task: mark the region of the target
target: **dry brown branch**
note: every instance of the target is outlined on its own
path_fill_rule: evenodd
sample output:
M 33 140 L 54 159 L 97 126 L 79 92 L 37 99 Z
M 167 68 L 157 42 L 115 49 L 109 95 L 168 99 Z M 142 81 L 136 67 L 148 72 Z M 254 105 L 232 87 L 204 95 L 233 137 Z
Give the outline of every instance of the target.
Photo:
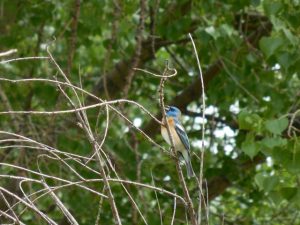
M 153 185 L 149 185 L 139 182 L 129 181 L 121 179 L 103 148 L 108 133 L 109 125 L 109 112 L 110 108 L 128 123 L 133 124 L 120 110 L 116 109 L 113 104 L 128 103 L 136 106 L 147 114 L 159 124 L 162 122 L 158 120 L 150 112 L 137 102 L 125 99 L 119 99 L 111 101 L 105 101 L 84 90 L 82 87 L 78 87 L 72 84 L 54 59 L 48 48 L 47 49 L 49 56 L 44 58 L 50 59 L 65 81 L 45 79 L 25 79 L 13 80 L 0 77 L 0 81 L 10 82 L 14 83 L 39 82 L 56 85 L 65 98 L 66 98 L 73 108 L 68 110 L 42 111 L 14 111 L 10 107 L 8 111 L 0 112 L 0 115 L 8 114 L 11 115 L 19 114 L 42 115 L 52 115 L 70 113 L 75 113 L 80 124 L 91 144 L 96 154 L 100 172 L 93 169 L 85 163 L 90 158 L 76 154 L 65 152 L 18 134 L 0 130 L 0 134 L 7 135 L 8 138 L 0 140 L 2 144 L 9 143 L 5 146 L 1 146 L 0 149 L 18 148 L 35 150 L 45 152 L 37 155 L 38 169 L 42 159 L 48 160 L 54 160 L 65 167 L 67 170 L 72 172 L 79 181 L 74 181 L 51 175 L 41 171 L 36 171 L 20 166 L 8 163 L 0 163 L 1 166 L 13 168 L 24 173 L 34 174 L 42 179 L 42 181 L 20 176 L 10 176 L 0 175 L 0 177 L 17 180 L 19 181 L 19 188 L 24 198 L 16 197 L 18 195 L 11 195 L 18 202 L 7 209 L 12 209 L 21 203 L 27 207 L 14 219 L 16 220 L 28 209 L 34 210 L 41 218 L 51 224 L 57 224 L 38 209 L 35 202 L 40 198 L 47 195 L 51 196 L 55 203 L 60 209 L 70 223 L 75 224 L 79 224 L 54 192 L 65 187 L 74 186 L 101 196 L 102 199 L 108 198 L 112 209 L 116 224 L 121 224 L 121 220 L 114 200 L 114 196 L 110 188 L 111 183 L 117 183 L 122 186 L 130 201 L 141 217 L 146 225 L 147 222 L 134 199 L 124 185 L 126 184 L 150 189 L 154 191 L 158 200 L 156 192 L 166 194 L 181 201 L 185 206 L 187 203 L 181 196 Z M 97 107 L 105 107 L 106 111 L 106 124 L 102 141 L 98 143 L 95 138 L 90 126 L 86 112 L 86 110 Z M 102 177 L 102 179 L 85 179 L 69 162 L 75 162 L 79 165 Z M 106 188 L 107 196 L 84 185 L 91 182 L 103 183 Z M 79 97 L 77 92 L 90 96 L 97 100 L 97 104 L 85 106 Z M 37 183 L 45 187 L 31 194 L 26 193 L 24 184 L 30 184 Z M 150 138 L 141 130 L 137 127 L 133 126 L 151 142 L 161 149 L 165 150 Z M 46 178 L 63 184 L 50 187 L 46 182 Z M 75 102 L 68 92 L 62 87 L 67 87 L 71 89 L 73 94 L 76 98 Z M 108 174 L 110 169 L 118 179 L 111 179 Z M 164 73 L 163 79 L 176 75 L 176 70 L 173 70 L 174 74 L 168 75 Z M 27 60 L 28 58 L 11 59 L 11 61 Z M 39 195 L 32 200 L 31 196 Z M 2 191 L 7 195 L 9 192 Z M 176 209 L 176 202 L 175 203 L 174 210 Z M 169 67 L 168 71 L 172 71 Z M 12 142 L 17 144 L 10 144 Z
M 69 87 L 81 92 L 87 95 L 88 96 L 92 97 L 96 100 L 100 102 L 101 103 L 91 105 L 86 107 L 78 108 L 77 111 L 93 108 L 102 106 L 108 104 L 110 108 L 116 111 L 116 109 L 112 108 L 111 104 L 116 104 L 127 103 L 136 105 L 138 107 L 147 114 L 154 120 L 159 124 L 161 124 L 161 121 L 160 121 L 148 110 L 143 106 L 137 102 L 131 100 L 125 99 L 120 99 L 109 101 L 105 101 L 101 99 L 89 92 L 85 90 L 70 83 L 60 81 L 56 80 L 47 79 L 39 78 L 19 79 L 15 79 L 0 78 L 0 81 L 5 81 L 13 83 L 17 83 L 38 82 L 43 82 L 56 85 L 61 85 Z M 24 114 L 25 111 L 18 111 L 20 112 L 16 112 L 13 114 Z M 76 111 L 77 110 L 73 110 L 64 112 L 62 113 L 72 113 Z M 13 113 L 12 109 L 6 112 L 10 112 Z M 43 113 L 46 114 L 50 114 L 54 112 L 49 112 L 47 113 Z M 44 114 L 41 112 L 37 112 L 37 114 Z M 60 114 L 59 111 L 56 111 L 56 114 Z M 29 111 L 27 111 L 28 113 L 26 114 L 32 114 L 34 113 L 29 113 Z M 5 114 L 4 112 L 1 113 Z M 8 114 L 10 113 L 5 113 Z
M 63 85 L 74 89 L 80 91 L 88 96 L 89 96 L 102 103 L 103 103 L 103 105 L 107 104 L 107 101 L 106 103 L 101 99 L 87 91 L 83 89 L 66 82 L 63 82 L 55 80 L 37 78 L 25 79 L 21 79 L 11 80 L 13 79 L 0 78 L 0 81 L 5 81 L 13 83 L 42 82 L 48 83 L 50 84 Z M 140 133 L 151 143 L 157 147 L 165 153 L 168 153 L 168 151 L 164 149 L 161 145 L 157 144 L 153 139 L 142 130 L 134 125 L 127 117 L 118 110 L 115 108 L 110 104 L 108 104 L 109 108 L 116 112 L 117 114 L 133 127 Z M 126 100 L 124 100 L 124 101 L 137 106 L 138 107 L 147 114 L 156 122 L 160 124 L 161 124 L 161 121 L 160 121 L 155 117 L 148 110 L 138 103 L 134 101 Z M 115 101 L 116 105 L 118 100 Z
M 41 176 L 42 177 L 46 177 L 55 180 L 65 183 L 69 185 L 74 185 L 86 190 L 103 197 L 106 198 L 108 197 L 87 187 L 81 184 L 82 183 L 87 182 L 87 180 L 83 181 L 77 182 L 70 181 L 62 178 L 50 175 L 48 175 L 44 173 L 37 172 L 23 167 L 14 165 L 12 164 L 4 163 L 0 163 L 0 165 L 5 166 L 24 171 L 37 175 Z M 40 183 L 41 185 L 41 181 L 27 178 L 15 176 L 9 175 L 4 175 L 0 174 L 0 177 L 5 177 L 13 179 L 21 179 L 27 181 Z
M 75 105 L 65 92 L 61 89 L 60 89 L 62 92 L 73 106 L 75 109 L 76 115 L 78 119 L 83 127 L 87 137 L 89 140 L 94 150 L 97 154 L 96 155 L 98 159 L 100 172 L 107 190 L 109 200 L 114 219 L 115 224 L 121 225 L 122 223 L 119 214 L 110 185 L 108 181 L 107 180 L 107 176 L 103 163 L 103 159 L 100 153 L 98 145 L 94 137 L 90 127 L 86 116 L 85 111 L 77 111 L 76 105 Z M 60 67 L 57 63 L 49 50 L 49 48 L 47 48 L 47 53 L 48 51 L 49 56 L 56 67 L 67 83 L 71 83 Z M 73 92 L 77 98 L 80 108 L 81 104 L 79 98 L 75 89 L 73 87 Z
M 184 197 L 187 204 L 187 208 L 190 220 L 193 225 L 197 225 L 197 220 L 192 200 L 191 200 L 189 192 L 185 181 L 179 161 L 178 157 L 175 157 L 175 162 L 176 168 L 180 183 L 184 193 Z M 165 71 L 164 70 L 159 87 L 160 105 L 162 114 L 163 122 L 167 129 L 171 145 L 171 150 L 172 148 L 173 155 L 177 155 L 174 145 L 172 134 L 171 135 L 169 124 L 167 123 L 166 116 L 164 100 L 164 84 L 167 78 L 165 77 L 170 69 L 171 71 L 173 70 L 169 68 L 169 64 L 167 60 Z
M 165 190 L 165 189 L 142 183 L 131 181 L 119 179 L 111 179 L 110 177 L 109 182 L 120 183 L 129 184 L 137 187 L 141 187 L 150 189 L 159 193 L 163 193 L 179 200 L 184 204 L 186 204 L 185 203 L 184 199 L 180 196 L 172 192 Z M 103 182 L 103 179 L 88 179 L 84 181 L 79 181 L 73 182 L 67 181 L 67 183 L 62 185 L 50 187 L 52 192 L 60 189 L 74 185 L 78 186 L 79 187 L 86 187 L 81 184 L 88 183 L 94 183 Z M 42 181 L 25 177 L 16 176 L 8 175 L 0 175 L 0 177 L 20 180 L 28 182 L 34 182 L 42 184 Z M 27 196 L 29 197 L 37 194 L 41 192 L 46 192 L 32 200 L 32 202 L 34 202 L 38 199 L 49 193 L 49 189 L 45 188 L 38 191 Z M 56 180 L 57 180 L 61 179 L 59 178 L 42 173 L 41 173 L 28 170 L 26 171 L 34 173 L 38 175 L 39 174 L 48 178 L 52 178 Z M 92 189 L 88 189 L 99 196 L 106 198 L 108 198 L 104 195 L 94 191 Z M 16 206 L 18 202 L 12 206 L 12 208 Z M 25 169 L 23 168 L 17 168 L 20 169 Z
M 18 225 L 19 224 L 20 224 L 19 218 L 17 216 L 14 211 L 11 207 L 10 203 L 9 202 L 6 198 L 4 194 L 3 195 L 2 191 L 0 191 L 0 195 L 3 200 L 7 206 L 10 212 L 12 213 L 13 217 Z
M 8 195 L 13 197 L 21 202 L 29 208 L 34 212 L 36 213 L 42 218 L 49 224 L 53 225 L 57 225 L 57 223 L 56 223 L 50 218 L 35 206 L 29 203 L 21 198 L 17 195 L 13 193 L 2 187 L 0 187 L 0 189 L 1 191 L 6 193 Z
M 75 225 L 79 225 L 75 218 L 73 216 L 69 211 L 64 205 L 61 201 L 50 188 L 47 184 L 45 180 L 44 179 L 44 178 L 42 179 L 45 181 L 42 182 L 46 189 L 50 191 L 49 192 L 50 196 L 54 199 L 55 203 L 56 203 L 63 213 L 67 218 L 70 223 L 70 224 Z
M 104 183 L 107 188 L 109 195 L 108 195 L 115 220 L 116 225 L 117 224 L 121 224 L 121 222 L 116 205 L 114 199 L 114 197 L 111 191 L 110 185 L 107 181 L 107 176 L 105 171 L 104 164 L 103 166 L 105 160 L 118 178 L 120 178 L 119 177 L 109 159 L 101 147 L 95 140 L 94 136 L 91 130 L 86 114 L 84 110 L 83 111 L 79 110 L 81 111 L 76 111 L 76 115 L 78 119 L 81 123 L 81 125 L 86 133 L 88 138 L 96 153 L 97 158 L 98 158 L 101 175 L 103 178 Z M 132 197 L 128 191 L 122 183 L 121 184 L 121 185 L 125 191 L 131 201 L 141 216 L 145 224 L 147 224 L 147 223 L 143 215 Z M 51 59 L 54 63 L 59 71 L 66 81 L 67 83 L 71 84 L 70 82 L 59 66 L 56 62 L 55 60 L 48 49 L 47 50 L 49 55 Z M 60 90 L 69 101 L 74 108 L 77 109 L 77 108 L 74 102 L 68 96 L 64 90 L 59 86 Z M 76 96 L 78 101 L 79 107 L 83 108 L 82 107 L 80 100 L 74 88 L 72 88 L 73 92 Z M 108 116 L 108 108 L 106 104 L 105 107 L 106 106 L 107 114 Z M 101 152 L 104 155 L 105 159 L 101 156 Z
M 7 213 L 1 210 L 0 211 L 0 216 L 3 215 L 8 218 L 14 221 L 13 225 L 14 224 L 26 225 L 24 223 L 19 220 L 15 220 L 17 219 Z

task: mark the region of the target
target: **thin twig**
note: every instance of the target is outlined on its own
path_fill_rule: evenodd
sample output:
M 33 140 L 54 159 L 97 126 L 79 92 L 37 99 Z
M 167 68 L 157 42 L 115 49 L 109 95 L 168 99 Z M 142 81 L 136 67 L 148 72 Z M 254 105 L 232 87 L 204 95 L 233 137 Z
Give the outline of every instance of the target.
M 28 57 L 18 58 L 7 60 L 0 61 L 0 64 L 4 64 L 17 61 L 31 60 L 44 59 L 49 59 L 49 57 L 44 57 L 40 56 L 42 57 Z
M 44 180 L 43 184 L 49 191 L 50 196 L 53 198 L 56 204 L 61 210 L 63 213 L 67 218 L 70 223 L 70 224 L 75 225 L 79 225 L 79 224 L 73 216 L 69 211 L 64 205 L 61 201 L 50 188 L 47 184 L 45 180 Z
M 109 200 L 115 224 L 121 225 L 122 223 L 119 214 L 110 185 L 108 181 L 107 180 L 107 176 L 104 168 L 102 156 L 101 156 L 98 145 L 93 135 L 86 116 L 84 110 L 82 114 L 78 110 L 70 98 L 69 101 L 73 106 L 75 108 L 77 117 L 84 127 L 84 132 L 85 130 L 86 135 L 95 151 L 99 162 L 99 166 L 100 172 L 107 190 Z M 71 84 L 71 83 L 60 67 L 55 60 L 51 53 L 49 49 L 49 47 L 47 47 L 47 51 L 52 61 L 55 65 L 58 70 L 64 78 L 66 82 Z M 79 98 L 75 89 L 72 89 L 74 93 L 77 98 L 79 105 L 81 106 L 81 104 Z M 68 96 L 63 92 L 62 88 L 61 91 L 65 94 L 66 98 Z
M 173 77 L 177 75 L 177 71 L 173 68 L 169 68 L 169 70 L 173 70 L 173 73 L 169 75 L 162 75 L 153 73 L 144 69 L 136 68 L 132 68 L 135 70 L 143 72 L 147 74 L 149 74 L 156 77 L 164 78 L 168 78 Z
M 177 200 L 178 199 L 174 198 L 174 202 L 173 211 L 171 223 L 171 225 L 175 224 L 174 223 L 176 212 L 176 202 Z
M 3 52 L 0 53 L 0 57 L 8 56 L 9 55 L 17 52 L 19 50 L 16 49 L 13 49 Z
M 19 224 L 20 224 L 19 218 L 18 217 L 15 213 L 13 209 L 11 208 L 10 204 L 7 200 L 5 196 L 0 189 L 0 194 L 5 203 L 9 210 L 12 214 L 15 219 L 16 223 Z
M 289 123 L 288 129 L 287 133 L 290 138 L 292 137 L 291 130 L 293 126 L 293 123 L 298 113 L 299 114 L 300 113 L 300 109 L 297 110 L 297 111 L 293 113 Z
M 199 176 L 199 188 L 200 194 L 199 199 L 198 218 L 198 224 L 200 225 L 201 223 L 201 218 L 202 204 L 203 188 L 202 190 L 203 180 L 203 170 L 204 154 L 205 148 L 204 144 L 205 132 L 205 93 L 204 84 L 201 66 L 197 51 L 194 41 L 190 33 L 189 32 L 189 37 L 191 40 L 196 58 L 199 71 L 199 74 L 201 83 L 202 93 L 201 92 L 202 100 L 202 127 L 201 132 L 202 130 L 201 140 L 202 138 L 201 151 L 200 169 Z
M 26 225 L 24 223 L 19 220 L 18 222 L 14 217 L 7 213 L 1 210 L 0 211 L 0 216 L 4 215 L 6 217 L 14 221 L 13 225 L 14 224 Z
M 37 209 L 36 206 L 33 205 L 24 200 L 17 195 L 0 186 L 0 190 L 22 202 L 25 205 L 31 209 L 39 215 L 47 222 L 52 225 L 59 225 L 56 223 L 50 218 L 40 210 Z
M 160 221 L 161 225 L 163 225 L 163 217 L 160 205 L 158 198 L 157 193 L 158 192 L 154 191 L 157 204 L 158 204 L 158 209 L 160 217 Z M 151 170 L 151 177 L 153 186 L 155 186 L 155 183 L 152 172 Z

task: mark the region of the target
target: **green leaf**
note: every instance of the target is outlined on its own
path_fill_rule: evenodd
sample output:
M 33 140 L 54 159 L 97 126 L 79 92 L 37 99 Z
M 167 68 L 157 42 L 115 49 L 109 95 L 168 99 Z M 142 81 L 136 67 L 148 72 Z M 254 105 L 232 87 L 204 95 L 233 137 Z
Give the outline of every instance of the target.
M 259 174 L 256 174 L 254 178 L 255 182 L 261 191 L 262 190 L 265 188 L 263 188 L 264 184 L 263 186 L 264 179 L 264 175 L 261 173 L 257 173 Z
M 241 111 L 238 116 L 239 128 L 245 130 L 253 130 L 259 132 L 261 131 L 261 128 L 262 120 L 257 114 L 251 113 L 245 111 Z
M 277 57 L 276 58 L 281 67 L 285 69 L 287 71 L 289 68 L 290 67 L 295 64 L 298 59 L 298 56 L 296 54 L 292 54 L 288 52 L 284 52 L 284 53 L 277 55 Z
M 264 191 L 268 192 L 276 188 L 279 183 L 280 180 L 279 179 L 277 176 L 268 176 L 270 177 L 266 177 L 263 184 L 264 184 Z
M 290 148 L 283 149 L 282 147 L 280 148 L 276 147 L 272 152 L 272 156 L 276 162 L 276 163 L 280 164 L 289 172 L 296 175 L 300 173 L 300 152 L 294 151 L 290 151 Z
M 220 33 L 212 26 L 210 26 L 204 29 L 205 31 L 206 32 L 214 38 L 216 40 L 219 36 L 220 38 Z
M 296 46 L 298 45 L 298 38 L 294 35 L 292 33 L 289 29 L 285 28 L 282 29 L 282 30 L 285 36 L 289 41 L 291 45 Z
M 271 191 L 268 195 L 271 200 L 274 204 L 275 207 L 280 205 L 280 204 L 284 199 L 280 191 Z
M 286 139 L 284 139 L 280 137 L 267 137 L 265 138 L 261 141 L 262 145 L 270 149 L 271 149 L 278 146 L 283 146 L 287 144 L 287 143 Z
M 285 188 L 281 188 L 281 190 L 280 190 L 282 195 L 285 199 L 289 201 L 290 200 L 297 194 L 297 188 L 291 187 L 283 187 Z
M 297 205 L 299 208 L 300 206 L 300 189 L 296 187 L 285 187 L 280 189 L 280 193 L 284 199 L 285 199 L 290 203 Z
M 269 192 L 273 190 L 279 183 L 279 178 L 276 176 L 268 176 L 261 173 L 257 173 L 259 174 L 256 174 L 254 179 L 260 190 L 264 190 L 265 192 Z
M 259 44 L 261 50 L 263 51 L 267 58 L 268 58 L 273 55 L 276 51 L 277 50 L 284 44 L 284 39 L 280 37 L 264 37 L 260 39 Z
M 261 1 L 259 0 L 251 0 L 251 4 L 255 7 L 259 6 Z
M 289 159 L 284 165 L 287 170 L 291 173 L 296 175 L 300 173 L 300 152 L 295 152 L 294 154 L 294 152 L 290 154 L 290 158 Z
M 251 158 L 253 158 L 259 151 L 259 146 L 260 148 L 259 144 L 254 141 L 254 138 L 252 134 L 251 133 L 247 135 L 246 139 L 242 144 L 241 148 L 243 152 Z
M 300 189 L 298 188 L 296 196 L 295 194 L 292 200 L 293 204 L 294 202 L 299 208 L 300 206 Z
M 271 15 L 277 14 L 283 7 L 283 3 L 279 1 L 270 0 L 267 0 L 263 1 L 263 6 L 266 13 L 266 14 L 270 16 Z
M 235 31 L 235 29 L 231 26 L 230 26 L 227 24 L 222 24 L 220 27 L 220 33 L 223 35 L 229 36 L 229 37 L 233 35 Z
M 267 130 L 274 134 L 278 134 L 278 135 L 280 134 L 287 128 L 288 124 L 288 119 L 286 118 L 280 118 L 282 119 L 269 120 L 265 122 L 265 126 Z
M 248 53 L 246 57 L 247 61 L 249 61 L 251 63 L 255 63 L 257 61 L 256 57 L 253 53 L 249 53 L 249 55 Z

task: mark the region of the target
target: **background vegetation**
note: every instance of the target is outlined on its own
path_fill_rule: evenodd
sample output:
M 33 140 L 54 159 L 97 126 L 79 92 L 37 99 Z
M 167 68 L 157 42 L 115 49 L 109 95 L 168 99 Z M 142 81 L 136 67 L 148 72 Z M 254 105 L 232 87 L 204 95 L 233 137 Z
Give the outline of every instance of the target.
M 178 71 L 177 76 L 168 79 L 165 84 L 165 104 L 178 106 L 183 114 L 183 123 L 189 136 L 193 152 L 192 161 L 196 174 L 200 174 L 201 136 L 201 125 L 205 122 L 205 145 L 203 177 L 203 191 L 208 207 L 202 202 L 201 224 L 300 224 L 300 138 L 300 82 L 299 78 L 300 60 L 300 2 L 296 0 L 187 1 L 155 0 L 151 1 L 59 0 L 44 1 L 34 0 L 0 0 L 0 149 L 0 222 L 22 224 L 99 224 L 113 224 L 116 217 L 111 199 L 99 195 L 113 196 L 121 224 L 144 224 L 141 213 L 148 224 L 179 224 L 187 224 L 194 216 L 175 193 L 186 199 L 173 159 L 161 149 L 170 150 L 160 135 L 159 125 L 141 106 L 160 120 L 159 91 L 160 78 L 132 69 L 137 67 L 159 74 L 163 73 L 166 59 Z M 202 119 L 201 86 L 196 59 L 188 32 L 194 37 L 202 67 L 205 86 L 205 120 Z M 185 180 L 198 217 L 199 189 L 195 179 Z M 121 102 L 63 114 L 57 111 L 74 109 L 116 99 L 127 99 L 133 101 L 128 103 Z M 78 99 L 68 82 L 102 99 L 96 99 L 77 89 Z M 49 44 L 49 50 L 67 78 L 63 76 L 46 50 Z M 120 179 L 150 185 L 146 188 L 136 184 L 120 182 Z M 153 143 L 135 128 L 139 128 L 158 144 Z M 154 185 L 175 194 L 170 194 L 153 189 Z M 95 150 L 104 152 L 89 161 Z M 36 111 L 57 113 L 35 114 Z M 37 56 L 46 58 L 23 58 Z M 118 174 L 114 173 L 109 161 Z M 57 86 L 57 81 L 65 82 Z

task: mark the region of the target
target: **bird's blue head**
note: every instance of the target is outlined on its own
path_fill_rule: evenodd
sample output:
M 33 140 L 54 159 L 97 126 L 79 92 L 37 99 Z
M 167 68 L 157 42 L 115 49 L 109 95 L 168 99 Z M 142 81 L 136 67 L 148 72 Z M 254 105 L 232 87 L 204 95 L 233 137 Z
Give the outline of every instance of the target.
M 166 116 L 168 117 L 172 117 L 179 118 L 181 116 L 181 112 L 177 107 L 173 106 L 166 106 L 165 108 L 166 112 Z

